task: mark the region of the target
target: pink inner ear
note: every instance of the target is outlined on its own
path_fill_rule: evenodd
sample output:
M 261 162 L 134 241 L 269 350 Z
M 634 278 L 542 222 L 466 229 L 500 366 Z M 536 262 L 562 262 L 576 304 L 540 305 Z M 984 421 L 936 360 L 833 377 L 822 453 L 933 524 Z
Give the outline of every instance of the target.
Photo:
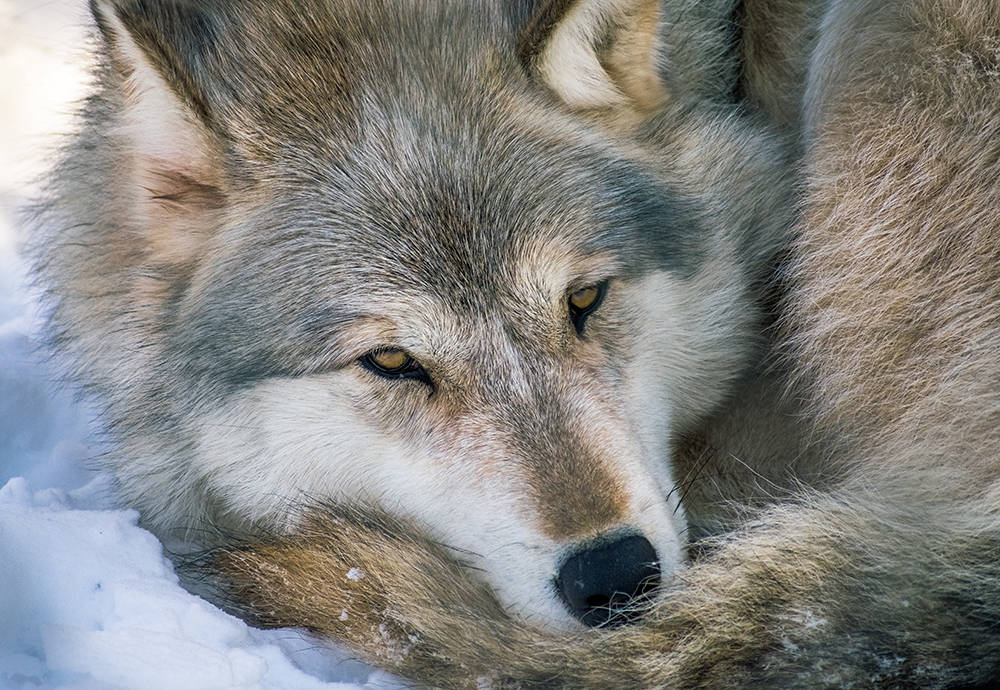
M 115 12 L 106 8 L 99 8 L 101 24 L 118 77 L 117 86 L 124 104 L 112 135 L 125 141 L 125 150 L 138 161 L 136 172 L 141 185 L 150 189 L 156 196 L 173 197 L 194 187 L 219 186 L 215 161 L 219 159 L 215 138 L 191 103 L 198 100 L 197 94 L 185 93 L 193 87 L 164 65 L 164 61 L 149 53 L 150 47 L 136 40 Z
M 129 51 L 133 60 L 131 74 L 121 85 L 125 98 L 125 107 L 122 117 L 122 126 L 115 132 L 128 140 L 128 147 L 136 157 L 149 162 L 147 167 L 151 177 L 164 176 L 185 182 L 181 186 L 187 187 L 193 184 L 213 186 L 216 176 L 213 162 L 217 153 L 213 143 L 214 137 L 174 94 L 159 75 L 134 48 Z

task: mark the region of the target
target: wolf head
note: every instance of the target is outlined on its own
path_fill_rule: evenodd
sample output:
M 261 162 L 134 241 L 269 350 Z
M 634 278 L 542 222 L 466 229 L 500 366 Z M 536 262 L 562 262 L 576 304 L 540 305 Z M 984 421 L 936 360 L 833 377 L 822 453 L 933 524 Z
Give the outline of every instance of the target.
M 510 608 L 550 624 L 603 623 L 670 575 L 684 558 L 684 518 L 670 470 L 670 438 L 714 409 L 745 370 L 757 344 L 755 291 L 784 230 L 782 203 L 779 165 L 770 143 L 744 137 L 726 109 L 662 76 L 671 61 L 656 3 L 633 0 L 529 3 L 282 0 L 270 3 L 93 0 L 104 56 L 79 137 L 58 168 L 45 221 L 57 233 L 42 243 L 42 271 L 52 288 L 56 337 L 103 408 L 116 447 L 107 462 L 145 523 L 174 548 L 211 542 L 204 534 L 295 531 L 298 505 L 327 500 L 374 504 L 417 521 L 479 570 Z

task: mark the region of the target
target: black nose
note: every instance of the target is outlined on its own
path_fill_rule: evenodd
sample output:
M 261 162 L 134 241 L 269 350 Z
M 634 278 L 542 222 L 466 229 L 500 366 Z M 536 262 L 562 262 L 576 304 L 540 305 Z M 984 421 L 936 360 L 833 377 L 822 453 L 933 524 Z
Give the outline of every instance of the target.
M 641 536 L 629 536 L 609 542 L 601 542 L 570 557 L 561 568 L 556 582 L 556 586 L 572 614 L 589 626 L 615 626 L 630 622 L 641 616 L 643 607 L 659 584 L 661 574 L 656 551 L 648 540 Z

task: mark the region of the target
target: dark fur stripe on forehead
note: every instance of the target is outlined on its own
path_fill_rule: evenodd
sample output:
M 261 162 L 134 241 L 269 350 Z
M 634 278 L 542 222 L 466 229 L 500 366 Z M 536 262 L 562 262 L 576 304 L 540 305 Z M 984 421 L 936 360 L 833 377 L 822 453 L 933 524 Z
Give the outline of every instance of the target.
M 543 246 L 556 253 L 578 257 L 602 254 L 614 262 L 616 274 L 622 277 L 645 270 L 668 270 L 687 278 L 705 260 L 705 225 L 687 201 L 627 162 L 607 159 L 599 152 L 582 148 L 577 154 L 553 161 L 540 152 L 534 162 L 523 144 L 521 160 L 492 159 L 493 170 L 471 159 L 468 170 L 402 171 L 395 178 L 409 183 L 389 196 L 366 195 L 358 198 L 355 207 L 377 222 L 365 228 L 359 223 L 342 237 L 356 256 L 370 256 L 361 268 L 372 277 L 417 290 L 440 289 L 441 299 L 479 311 L 503 289 L 510 275 L 536 258 L 531 254 Z

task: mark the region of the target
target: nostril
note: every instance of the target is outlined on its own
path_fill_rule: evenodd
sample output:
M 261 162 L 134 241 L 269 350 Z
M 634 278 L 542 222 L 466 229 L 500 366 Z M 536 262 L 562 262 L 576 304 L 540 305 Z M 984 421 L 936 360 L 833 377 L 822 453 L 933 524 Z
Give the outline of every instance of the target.
M 589 626 L 615 626 L 633 621 L 641 615 L 642 604 L 648 600 L 659 585 L 661 577 L 657 554 L 651 543 L 645 537 L 633 535 L 610 542 L 600 542 L 568 558 L 560 569 L 556 585 L 565 603 L 573 615 Z

